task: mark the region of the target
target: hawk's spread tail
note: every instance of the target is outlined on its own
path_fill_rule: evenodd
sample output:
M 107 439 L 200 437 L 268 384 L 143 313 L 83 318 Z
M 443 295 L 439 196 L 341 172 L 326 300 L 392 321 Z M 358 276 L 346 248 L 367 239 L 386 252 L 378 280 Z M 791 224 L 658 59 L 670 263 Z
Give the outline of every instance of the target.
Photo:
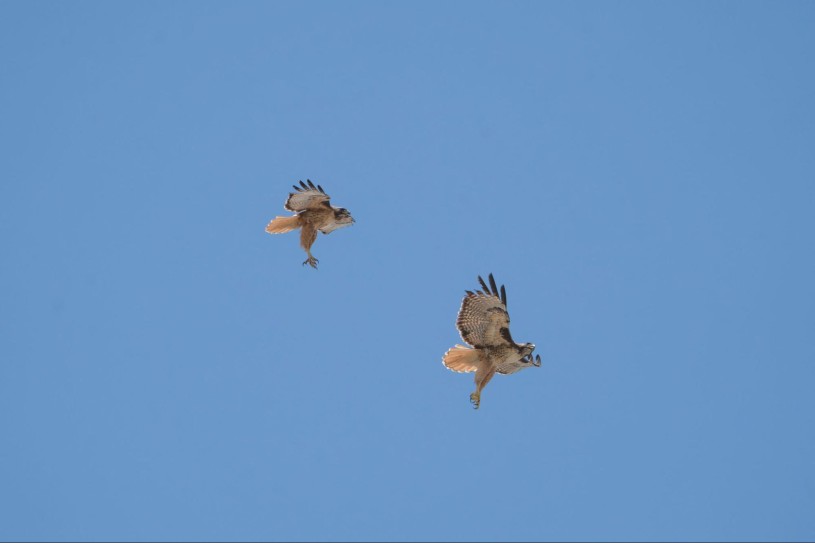
M 443 360 L 443 364 L 449 369 L 453 371 L 466 373 L 476 371 L 480 366 L 480 355 L 479 351 L 461 345 L 457 345 L 445 353 Z
M 301 226 L 300 221 L 300 216 L 295 215 L 289 217 L 279 216 L 269 222 L 265 230 L 267 232 L 271 234 L 276 234 L 289 232 Z

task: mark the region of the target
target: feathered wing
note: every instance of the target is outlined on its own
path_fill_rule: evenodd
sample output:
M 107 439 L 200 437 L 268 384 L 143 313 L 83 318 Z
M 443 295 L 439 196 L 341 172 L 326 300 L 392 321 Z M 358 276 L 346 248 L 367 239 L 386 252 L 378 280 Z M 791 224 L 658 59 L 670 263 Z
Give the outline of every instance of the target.
M 512 374 L 529 367 L 540 367 L 541 363 L 541 359 L 540 355 L 533 357 L 531 353 L 530 354 L 519 359 L 506 361 L 499 365 L 496 370 L 499 374 Z
M 507 361 L 497 367 L 496 372 L 500 374 L 504 374 L 506 375 L 515 373 L 525 368 L 531 367 L 533 365 L 523 360 L 525 359 L 520 359 L 514 360 Z
M 514 344 L 509 333 L 509 325 L 510 321 L 506 306 L 506 293 L 503 285 L 499 291 L 491 273 L 489 277 L 490 284 L 489 288 L 480 275 L 478 278 L 484 291 L 468 291 L 462 302 L 456 324 L 462 338 L 465 342 L 477 348 L 500 345 L 508 342 Z
M 331 207 L 329 202 L 330 198 L 324 191 L 320 185 L 316 185 L 308 179 L 307 184 L 300 180 L 300 186 L 293 185 L 295 192 L 290 193 L 288 198 L 284 206 L 285 209 L 295 212 L 300 212 L 321 207 Z
M 341 223 L 335 220 L 333 220 L 322 226 L 319 230 L 324 234 L 329 234 L 335 230 L 351 225 L 348 223 Z
M 477 371 L 482 365 L 481 353 L 477 350 L 460 345 L 456 346 L 448 350 L 443 357 L 443 364 L 450 370 L 462 373 L 467 373 Z

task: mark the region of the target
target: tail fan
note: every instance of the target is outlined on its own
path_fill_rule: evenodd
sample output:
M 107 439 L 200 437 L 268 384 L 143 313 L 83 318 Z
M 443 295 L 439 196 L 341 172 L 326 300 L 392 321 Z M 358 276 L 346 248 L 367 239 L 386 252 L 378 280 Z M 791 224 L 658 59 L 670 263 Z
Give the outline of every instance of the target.
M 453 371 L 465 373 L 476 371 L 480 366 L 480 355 L 479 351 L 460 345 L 456 346 L 448 350 L 443 357 L 443 364 L 449 369 Z
M 287 217 L 279 216 L 274 218 L 266 227 L 265 232 L 272 234 L 276 234 L 289 232 L 301 226 L 300 221 L 300 217 L 297 215 Z

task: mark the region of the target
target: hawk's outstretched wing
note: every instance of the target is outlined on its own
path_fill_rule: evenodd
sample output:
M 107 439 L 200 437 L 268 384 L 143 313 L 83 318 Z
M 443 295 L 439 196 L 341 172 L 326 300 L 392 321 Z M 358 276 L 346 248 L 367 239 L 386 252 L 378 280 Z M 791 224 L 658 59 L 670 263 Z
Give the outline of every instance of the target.
M 489 274 L 489 287 L 479 275 L 478 279 L 484 291 L 468 291 L 462 302 L 456 324 L 463 340 L 470 345 L 477 348 L 493 346 L 509 343 L 515 345 L 509 333 L 509 325 L 510 321 L 506 306 L 506 293 L 503 284 L 499 292 L 492 274 Z
M 506 362 L 500 365 L 496 368 L 496 372 L 500 374 L 511 374 L 521 370 L 530 365 L 528 363 L 524 363 L 524 359 L 519 359 Z
M 324 234 L 328 234 L 338 229 L 350 225 L 347 223 L 343 223 L 335 220 L 330 221 L 320 228 L 320 232 Z
M 300 212 L 311 209 L 316 209 L 322 207 L 331 207 L 329 202 L 330 198 L 324 191 L 320 185 L 316 185 L 308 179 L 307 184 L 300 180 L 300 186 L 292 185 L 296 192 L 291 192 L 284 206 L 285 209 L 295 212 Z
M 498 374 L 512 374 L 526 368 L 534 366 L 539 368 L 541 364 L 540 354 L 533 358 L 531 353 L 523 358 L 507 361 L 498 366 L 496 370 Z

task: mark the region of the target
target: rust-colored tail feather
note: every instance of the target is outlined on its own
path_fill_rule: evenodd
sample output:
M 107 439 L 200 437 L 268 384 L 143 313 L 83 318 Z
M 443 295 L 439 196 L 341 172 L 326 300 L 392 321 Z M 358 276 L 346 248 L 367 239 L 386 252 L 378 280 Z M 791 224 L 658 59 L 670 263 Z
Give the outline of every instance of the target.
M 270 221 L 265 230 L 267 232 L 271 234 L 276 234 L 289 232 L 301 226 L 299 215 L 289 216 L 290 217 L 279 216 Z
M 449 369 L 453 371 L 466 373 L 476 371 L 480 366 L 480 353 L 476 350 L 461 345 L 457 345 L 445 353 L 443 360 L 443 364 Z

